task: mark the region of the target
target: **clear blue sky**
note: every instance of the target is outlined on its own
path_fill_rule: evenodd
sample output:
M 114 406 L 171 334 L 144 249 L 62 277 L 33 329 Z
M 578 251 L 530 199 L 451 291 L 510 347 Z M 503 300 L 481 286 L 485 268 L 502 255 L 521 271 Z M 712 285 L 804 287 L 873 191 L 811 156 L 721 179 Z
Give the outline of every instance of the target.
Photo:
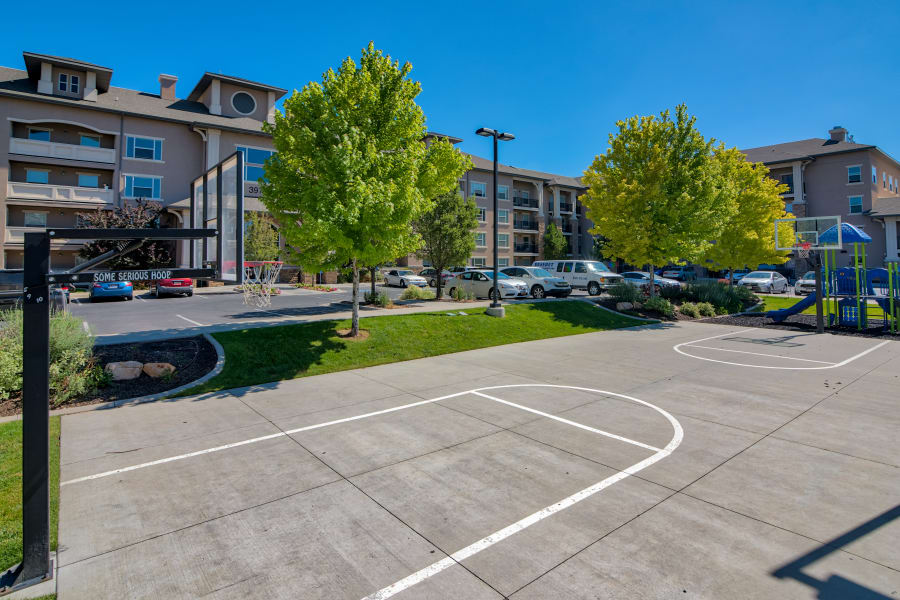
M 463 150 L 488 157 L 489 141 L 472 133 L 481 125 L 510 131 L 519 139 L 501 145 L 501 161 L 512 165 L 577 176 L 604 149 L 617 120 L 635 114 L 651 114 L 685 101 L 704 134 L 743 148 L 826 135 L 827 129 L 837 124 L 847 127 L 857 142 L 875 144 L 900 160 L 900 3 L 796 2 L 532 2 L 427 2 L 265 2 L 91 3 L 50 0 L 39 6 L 13 1 L 5 10 L 7 32 L 0 40 L 0 65 L 22 68 L 22 50 L 74 57 L 114 68 L 113 85 L 156 92 L 159 72 L 177 74 L 179 97 L 187 94 L 204 71 L 220 72 L 289 88 L 299 88 L 348 55 L 355 56 L 370 39 L 395 58 L 410 62 L 424 92 L 418 97 L 431 129 L 464 138 Z

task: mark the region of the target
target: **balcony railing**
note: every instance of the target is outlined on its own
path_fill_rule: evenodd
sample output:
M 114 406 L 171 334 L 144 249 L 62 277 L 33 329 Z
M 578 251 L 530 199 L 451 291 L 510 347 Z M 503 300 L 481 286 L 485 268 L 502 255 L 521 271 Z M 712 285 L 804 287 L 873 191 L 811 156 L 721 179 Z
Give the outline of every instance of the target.
M 560 203 L 560 212 L 564 212 L 571 213 L 573 210 L 573 205 L 569 203 Z
M 513 196 L 513 203 L 514 207 L 521 208 L 538 209 L 538 200 L 534 198 L 525 198 L 527 197 Z
M 7 191 L 7 199 L 30 199 L 35 200 L 94 204 L 101 205 L 111 205 L 114 201 L 113 189 L 107 189 L 32 183 L 9 181 Z
M 514 229 L 520 230 L 533 231 L 538 231 L 538 223 L 535 221 L 514 219 Z
M 525 253 L 536 254 L 539 252 L 537 244 L 531 243 L 516 243 L 513 250 L 517 253 Z
M 12 244 L 24 244 L 24 236 L 26 232 L 39 232 L 46 231 L 46 228 L 40 227 L 12 226 L 6 226 L 5 231 L 4 242 Z M 66 240 L 60 239 L 58 240 L 52 240 L 52 247 L 69 246 L 79 247 L 91 240 Z
M 67 159 L 115 164 L 115 149 L 44 141 L 12 137 L 10 141 L 9 153 L 63 159 Z

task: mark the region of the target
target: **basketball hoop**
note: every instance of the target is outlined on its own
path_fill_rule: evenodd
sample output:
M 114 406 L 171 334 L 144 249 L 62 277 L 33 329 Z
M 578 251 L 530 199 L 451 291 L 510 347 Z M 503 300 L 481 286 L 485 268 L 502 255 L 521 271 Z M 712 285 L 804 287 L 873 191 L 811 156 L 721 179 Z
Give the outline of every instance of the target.
M 244 261 L 244 276 L 241 288 L 245 305 L 254 305 L 258 307 L 269 306 L 271 302 L 271 296 L 275 289 L 274 284 L 277 280 L 283 265 L 282 261 Z
M 799 258 L 805 259 L 809 258 L 810 254 L 810 250 L 812 245 L 810 242 L 801 242 L 796 245 L 796 251 Z

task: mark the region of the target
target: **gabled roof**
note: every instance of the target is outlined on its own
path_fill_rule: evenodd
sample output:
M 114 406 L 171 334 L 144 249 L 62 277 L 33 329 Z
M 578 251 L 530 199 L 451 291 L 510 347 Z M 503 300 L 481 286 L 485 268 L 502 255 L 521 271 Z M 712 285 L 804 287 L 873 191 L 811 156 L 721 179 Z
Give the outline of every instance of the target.
M 113 69 L 71 58 L 47 55 L 29 52 L 23 52 L 23 58 L 25 63 L 28 76 L 38 81 L 41 76 L 41 63 L 46 62 L 59 67 L 75 70 L 84 71 L 92 71 L 96 73 L 96 86 L 99 92 L 106 92 L 109 87 Z
M 36 90 L 36 81 L 28 78 L 26 72 L 22 70 L 0 67 L 0 96 L 12 97 L 35 101 L 71 106 L 83 109 L 119 113 L 204 127 L 212 127 L 262 135 L 262 122 L 248 117 L 230 117 L 222 115 L 212 115 L 202 103 L 179 99 L 171 100 L 164 99 L 156 94 L 115 87 L 110 87 L 106 93 L 99 94 L 97 100 L 91 102 L 76 98 L 39 94 Z
M 762 162 L 766 164 L 795 161 L 820 156 L 875 148 L 875 146 L 820 138 L 811 138 L 809 139 L 740 150 L 747 156 L 747 160 L 753 162 Z
M 558 185 L 582 189 L 586 189 L 586 187 L 579 178 L 525 169 L 502 164 L 498 164 L 498 172 L 507 175 L 542 180 L 548 185 Z M 473 162 L 475 168 L 480 170 L 493 171 L 493 161 L 471 154 L 467 154 Z
M 286 89 L 281 88 L 236 77 L 212 73 L 206 71 L 186 99 L 190 101 L 198 101 L 200 97 L 209 86 L 214 79 L 251 89 L 268 92 L 275 92 L 276 96 L 276 100 L 288 92 Z

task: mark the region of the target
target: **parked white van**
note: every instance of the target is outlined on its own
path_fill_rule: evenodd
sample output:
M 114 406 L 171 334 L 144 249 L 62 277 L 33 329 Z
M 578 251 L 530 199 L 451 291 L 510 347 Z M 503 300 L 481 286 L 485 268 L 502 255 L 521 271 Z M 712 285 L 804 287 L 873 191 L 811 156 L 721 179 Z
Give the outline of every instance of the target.
M 575 260 L 544 260 L 532 262 L 532 266 L 542 268 L 554 275 L 565 279 L 573 289 L 587 290 L 590 295 L 597 295 L 623 280 L 622 276 L 613 272 L 603 263 L 599 261 Z

